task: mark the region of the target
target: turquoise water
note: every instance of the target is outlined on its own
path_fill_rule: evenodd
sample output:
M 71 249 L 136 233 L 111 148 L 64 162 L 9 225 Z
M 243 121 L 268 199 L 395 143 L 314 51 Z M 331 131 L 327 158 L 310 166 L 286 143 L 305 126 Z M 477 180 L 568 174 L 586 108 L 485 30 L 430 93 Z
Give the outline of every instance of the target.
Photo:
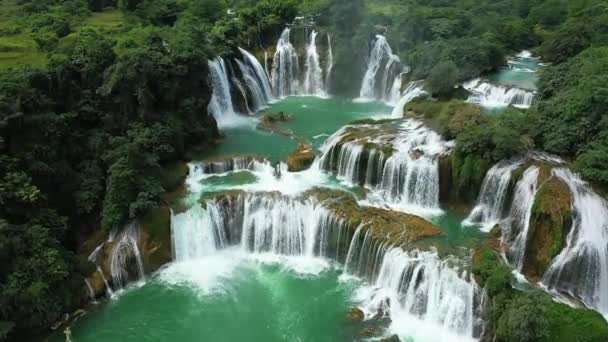
M 111 342 L 124 341 L 159 342 L 230 341 L 352 341 L 345 317 L 349 308 L 353 287 L 352 283 L 339 281 L 339 270 L 329 268 L 316 275 L 299 274 L 276 264 L 263 264 L 252 261 L 237 261 L 238 256 L 228 254 L 185 264 L 172 265 L 155 275 L 143 287 L 126 290 L 119 298 L 93 310 L 72 327 L 72 339 L 76 342 Z M 63 341 L 60 336 L 49 340 L 53 342 Z
M 277 112 L 281 111 L 293 114 L 293 119 L 284 125 L 299 136 L 313 143 L 315 147 L 319 146 L 326 140 L 327 136 L 332 134 L 345 125 L 355 120 L 371 118 L 380 118 L 389 116 L 392 108 L 381 102 L 355 103 L 351 99 L 335 98 L 299 97 L 290 97 L 272 105 L 266 112 Z
M 541 60 L 537 58 L 531 57 L 528 58 L 515 56 L 510 60 L 509 67 L 505 67 L 498 70 L 496 73 L 489 75 L 490 81 L 499 85 L 519 88 L 533 91 L 537 89 L 538 73 L 542 66 Z

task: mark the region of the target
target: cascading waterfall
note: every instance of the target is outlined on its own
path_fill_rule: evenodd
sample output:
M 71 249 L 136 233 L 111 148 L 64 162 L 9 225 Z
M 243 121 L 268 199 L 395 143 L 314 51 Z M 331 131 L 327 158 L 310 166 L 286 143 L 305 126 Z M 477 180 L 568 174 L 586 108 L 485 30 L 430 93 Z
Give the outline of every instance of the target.
M 329 93 L 330 89 L 331 76 L 333 69 L 333 53 L 331 41 L 331 37 L 328 33 L 327 36 L 328 49 L 327 54 L 327 64 L 325 76 L 325 87 L 326 93 Z
M 556 256 L 543 278 L 543 284 L 551 291 L 569 295 L 581 301 L 587 306 L 596 310 L 608 319 L 608 202 L 590 189 L 587 184 L 569 170 L 564 168 L 553 169 L 553 174 L 561 179 L 568 185 L 573 197 L 573 222 L 566 240 L 566 247 Z
M 377 35 L 370 54 L 366 71 L 362 83 L 360 91 L 360 99 L 367 100 L 380 99 L 387 100 L 390 95 L 397 76 L 400 80 L 400 75 L 402 70 L 402 66 L 398 56 L 394 55 L 385 37 L 381 35 Z M 384 73 L 382 77 L 379 89 L 377 89 L 376 81 L 378 72 L 383 63 L 385 63 Z
M 364 223 L 354 230 L 348 222 L 337 217 L 314 198 L 304 199 L 294 198 L 273 193 L 243 193 L 207 200 L 204 206 L 195 206 L 186 213 L 172 214 L 172 229 L 176 261 L 193 260 L 231 246 L 239 248 L 243 252 L 255 255 L 270 255 L 278 257 L 299 257 L 311 264 L 319 257 L 329 258 L 344 264 L 345 275 L 354 276 L 369 280 L 373 284 L 357 295 L 365 310 L 382 310 L 391 316 L 393 330 L 405 336 L 416 336 L 424 332 L 418 331 L 420 322 L 429 331 L 443 331 L 444 340 L 472 340 L 480 334 L 480 316 L 478 310 L 481 291 L 469 276 L 453 266 L 455 262 L 441 260 L 436 252 L 407 252 L 371 238 L 371 234 Z
M 91 284 L 88 279 L 85 278 L 84 280 L 88 293 L 91 303 L 95 304 L 97 303 L 95 295 L 95 292 Z
M 103 281 L 106 289 L 106 294 L 109 298 L 113 296 L 113 291 L 109 284 L 109 283 L 101 267 L 99 266 L 98 261 L 99 256 L 103 249 L 105 243 L 102 243 L 94 249 L 90 255 L 88 256 L 88 260 L 96 265 L 96 269 Z
M 405 252 L 399 249 L 388 248 L 382 257 L 381 264 L 376 279 L 371 288 L 362 291 L 363 308 L 367 316 L 373 316 L 380 312 L 386 312 L 390 314 L 393 330 L 403 336 L 426 339 L 433 335 L 439 341 L 461 341 L 472 340 L 481 325 L 476 308 L 481 307 L 479 289 L 466 280 L 467 275 L 460 274 L 448 260 L 442 261 L 435 252 Z M 403 322 L 410 322 L 406 326 Z
M 139 229 L 137 223 L 131 223 L 115 236 L 111 254 L 111 271 L 112 281 L 115 288 L 123 288 L 128 282 L 130 273 L 128 269 L 134 262 L 137 268 L 137 279 L 140 280 L 144 279 L 145 275 L 142 259 L 138 244 L 139 236 Z
M 535 166 L 530 166 L 524 173 L 522 178 L 516 186 L 509 218 L 501 224 L 503 242 L 510 245 L 507 255 L 511 262 L 520 273 L 523 269 L 526 249 L 528 240 L 530 221 L 535 197 L 538 190 L 538 182 L 539 168 Z
M 283 32 L 277 44 L 273 62 L 271 77 L 273 88 L 277 97 L 283 97 L 291 95 L 298 95 L 300 86 L 298 81 L 299 69 L 299 65 L 297 52 L 290 42 L 290 29 L 286 28 Z
M 439 157 L 448 152 L 453 143 L 443 141 L 440 135 L 424 126 L 422 122 L 412 119 L 407 119 L 399 126 L 396 134 L 371 138 L 365 137 L 342 143 L 343 139 L 349 135 L 349 126 L 344 127 L 328 139 L 321 148 L 322 155 L 316 163 L 317 167 L 326 170 L 335 172 L 340 178 L 350 183 L 366 186 L 371 190 L 368 197 L 372 204 L 376 203 L 383 204 L 408 211 L 419 212 L 439 212 Z M 391 146 L 393 153 L 387 156 L 384 152 L 375 148 L 365 150 L 364 145 L 375 142 L 378 146 Z
M 395 105 L 395 106 L 392 112 L 392 118 L 398 119 L 404 117 L 404 107 L 415 98 L 428 94 L 423 88 L 422 82 L 411 82 L 406 89 L 403 94 Z M 400 79 L 398 84 L 401 85 Z
M 520 108 L 529 108 L 531 105 L 534 97 L 534 93 L 529 91 L 512 87 L 497 86 L 479 79 L 475 79 L 465 83 L 462 86 L 468 91 L 472 93 L 467 100 L 467 102 L 474 103 L 487 107 L 503 107 L 511 105 Z
M 477 204 L 470 214 L 463 222 L 464 225 L 480 225 L 482 231 L 489 232 L 503 218 L 504 202 L 507 196 L 508 188 L 513 171 L 520 167 L 522 162 L 518 161 L 506 161 L 496 164 L 489 170 L 484 179 Z
M 232 78 L 232 83 L 236 88 L 238 90 L 238 94 L 236 95 L 240 96 L 244 103 L 246 112 L 250 114 L 254 113 L 251 109 L 249 104 L 247 92 L 246 91 L 240 80 L 235 77 Z M 255 99 L 256 101 L 255 94 L 253 96 L 255 102 Z
M 272 90 L 267 76 L 263 68 L 256 58 L 246 50 L 239 48 L 239 50 L 243 56 L 243 61 L 236 60 L 238 66 L 243 76 L 244 81 L 253 97 L 254 105 L 253 112 L 257 111 L 266 106 L 269 102 L 273 100 Z
M 233 105 L 227 68 L 225 62 L 221 57 L 218 57 L 213 60 L 208 61 L 210 75 L 213 91 L 211 99 L 208 106 L 208 112 L 213 115 L 217 122 L 219 128 L 223 128 L 234 123 L 236 116 Z
M 402 82 L 401 77 L 401 71 L 402 67 L 399 58 L 394 55 L 389 55 L 389 59 L 385 66 L 385 68 L 381 84 L 382 88 L 380 93 L 382 98 L 390 105 L 395 105 L 399 98 L 401 87 Z M 396 77 L 393 75 L 397 75 Z
M 303 93 L 309 95 L 326 96 L 320 63 L 316 45 L 316 39 L 318 32 L 312 29 L 310 36 L 310 39 L 307 45 L 306 52 L 305 71 Z

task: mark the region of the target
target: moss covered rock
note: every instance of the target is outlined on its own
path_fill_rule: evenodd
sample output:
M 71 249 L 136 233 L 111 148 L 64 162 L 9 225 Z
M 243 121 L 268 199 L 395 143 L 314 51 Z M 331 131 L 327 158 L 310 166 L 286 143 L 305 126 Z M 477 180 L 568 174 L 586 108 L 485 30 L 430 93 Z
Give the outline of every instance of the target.
M 558 255 L 565 245 L 567 236 L 572 223 L 572 197 L 568 186 L 560 179 L 554 176 L 543 182 L 537 193 L 532 210 L 532 215 L 529 230 L 529 236 L 526 249 L 523 273 L 531 279 L 537 280 L 541 278 L 554 257 Z
M 287 122 L 293 119 L 293 114 L 288 113 L 281 111 L 279 112 L 266 113 L 261 117 L 262 122 L 274 124 L 274 123 L 283 122 Z
M 312 164 L 315 158 L 315 154 L 313 150 L 312 146 L 305 144 L 300 144 L 297 149 L 289 154 L 287 161 L 288 171 L 293 172 L 299 172 L 308 169 Z
M 413 247 L 412 243 L 423 238 L 436 236 L 441 234 L 442 230 L 430 222 L 420 217 L 413 215 L 386 209 L 371 207 L 363 207 L 359 205 L 353 195 L 346 192 L 323 188 L 316 188 L 307 192 L 304 196 L 312 196 L 319 201 L 335 215 L 350 223 L 351 227 L 355 228 L 362 224 L 365 224 L 364 230 L 371 234 L 372 239 L 379 241 L 388 241 L 393 245 L 407 249 Z

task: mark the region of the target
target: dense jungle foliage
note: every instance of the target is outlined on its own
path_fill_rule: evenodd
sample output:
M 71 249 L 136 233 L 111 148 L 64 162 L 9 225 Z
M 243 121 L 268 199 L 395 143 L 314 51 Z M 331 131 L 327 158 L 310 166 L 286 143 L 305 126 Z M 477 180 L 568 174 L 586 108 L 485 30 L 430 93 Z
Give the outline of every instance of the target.
M 239 45 L 255 51 L 274 45 L 283 27 L 297 16 L 314 17 L 318 25 L 330 31 L 335 45 L 335 67 L 331 84 L 332 93 L 353 96 L 358 91 L 371 36 L 384 32 L 400 59 L 412 67 L 411 79 L 427 79 L 427 88 L 441 100 L 458 96 L 453 86 L 503 65 L 506 56 L 524 48 L 532 48 L 551 64 L 541 76 L 536 106 L 525 112 L 513 109 L 494 117 L 448 109 L 439 121 L 448 136 L 457 140 L 457 155 L 473 184 L 491 163 L 534 148 L 556 153 L 573 161 L 584 177 L 600 185 L 608 186 L 608 4 L 603 0 L 180 0 L 1 0 L 0 25 L 0 339 L 15 339 L 44 330 L 64 313 L 83 305 L 74 293 L 83 291 L 83 277 L 91 273 L 93 267 L 77 249 L 84 239 L 97 232 L 116 229 L 162 204 L 161 194 L 173 190 L 182 179 L 171 172 L 172 161 L 187 159 L 189 150 L 212 146 L 219 135 L 214 119 L 205 113 L 211 92 L 207 79 L 207 60 L 217 55 L 231 56 Z M 510 321 L 498 326 L 504 340 L 515 340 L 508 336 Z M 528 307 L 528 298 L 508 309 Z M 418 102 L 421 112 L 426 103 Z

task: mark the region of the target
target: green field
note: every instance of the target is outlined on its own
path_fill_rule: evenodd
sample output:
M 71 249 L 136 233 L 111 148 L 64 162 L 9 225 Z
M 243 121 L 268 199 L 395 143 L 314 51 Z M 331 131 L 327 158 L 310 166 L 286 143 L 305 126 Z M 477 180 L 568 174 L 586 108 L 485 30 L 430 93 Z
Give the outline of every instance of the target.
M 0 2 L 2 9 L 0 13 L 0 70 L 27 65 L 39 67 L 45 66 L 47 61 L 47 55 L 45 51 L 39 50 L 29 30 L 18 24 L 18 7 L 15 0 L 5 0 Z M 110 35 L 121 31 L 124 26 L 125 21 L 123 13 L 117 9 L 113 9 L 102 12 L 94 13 L 85 19 L 80 23 L 76 23 L 76 32 L 84 27 L 92 27 L 97 29 L 107 31 Z

